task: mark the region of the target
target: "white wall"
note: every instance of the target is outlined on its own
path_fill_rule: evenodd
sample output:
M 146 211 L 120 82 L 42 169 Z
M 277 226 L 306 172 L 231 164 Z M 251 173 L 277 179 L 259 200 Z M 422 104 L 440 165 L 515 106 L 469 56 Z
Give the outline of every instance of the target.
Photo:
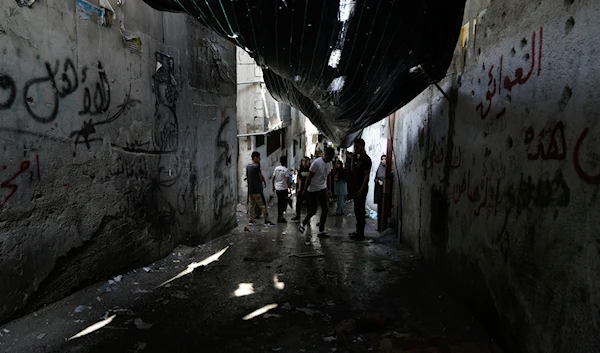
M 367 197 L 367 206 L 373 210 L 377 211 L 377 206 L 374 202 L 374 192 L 375 184 L 374 180 L 376 175 L 377 170 L 380 164 L 380 160 L 382 155 L 386 154 L 387 150 L 388 126 L 388 118 L 387 118 L 366 128 L 363 132 L 362 137 L 365 141 L 366 146 L 365 146 L 367 153 L 372 160 L 373 163 L 369 179 L 369 189 Z

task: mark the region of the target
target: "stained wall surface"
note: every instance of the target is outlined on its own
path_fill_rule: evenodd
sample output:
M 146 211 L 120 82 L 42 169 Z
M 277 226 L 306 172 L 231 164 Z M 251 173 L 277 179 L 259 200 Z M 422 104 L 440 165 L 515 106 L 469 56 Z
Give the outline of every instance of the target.
M 441 271 L 511 352 L 600 352 L 600 102 L 598 49 L 600 45 L 600 2 L 579 0 L 507 1 L 468 1 L 462 38 L 457 47 L 453 65 L 440 85 L 450 98 L 446 99 L 433 86 L 398 112 L 396 123 L 394 150 L 399 172 L 402 238 Z
M 183 14 L 159 13 L 141 2 L 127 1 L 120 7 L 115 0 L 109 0 L 115 16 L 101 8 L 96 0 L 36 1 L 29 7 L 21 7 L 13 0 L 0 0 L 0 192 L 0 322 L 14 314 L 63 297 L 75 289 L 161 257 L 181 242 L 196 243 L 215 238 L 235 225 L 237 145 L 236 130 L 235 50 L 233 46 Z

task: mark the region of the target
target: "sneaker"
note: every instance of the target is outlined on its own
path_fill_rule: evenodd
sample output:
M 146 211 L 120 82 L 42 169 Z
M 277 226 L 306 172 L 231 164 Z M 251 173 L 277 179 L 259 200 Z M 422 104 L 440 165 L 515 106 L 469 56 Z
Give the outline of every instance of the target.
M 285 218 L 281 218 L 277 220 L 277 223 L 287 223 L 287 220 Z
M 295 217 L 290 220 L 294 222 L 300 221 L 300 217 Z
M 251 220 L 250 220 L 249 223 L 249 225 L 254 225 L 258 222 Z
M 317 235 L 319 236 L 317 237 L 329 237 L 328 233 L 325 231 L 319 231 Z
M 298 227 L 298 229 L 300 232 L 300 233 L 304 234 L 306 230 L 306 227 L 302 224 L 301 223 Z
M 270 221 L 266 221 L 268 222 L 265 222 L 265 226 L 276 226 L 276 224 Z

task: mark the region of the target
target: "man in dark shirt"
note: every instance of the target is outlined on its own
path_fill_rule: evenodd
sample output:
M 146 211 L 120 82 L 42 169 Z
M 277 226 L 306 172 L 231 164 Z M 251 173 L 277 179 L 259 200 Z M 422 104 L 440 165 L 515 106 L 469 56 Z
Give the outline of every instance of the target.
M 352 173 L 354 181 L 355 194 L 354 197 L 354 211 L 357 222 L 356 231 L 350 234 L 350 238 L 356 240 L 365 240 L 364 232 L 366 224 L 366 199 L 368 191 L 368 185 L 371 167 L 372 167 L 372 159 L 366 154 L 365 147 L 365 141 L 362 139 L 357 139 L 354 143 L 354 154 L 352 158 Z
M 246 166 L 246 174 L 248 186 L 248 194 L 250 205 L 249 215 L 250 217 L 250 225 L 251 225 L 256 223 L 255 218 L 254 206 L 257 205 L 261 210 L 265 218 L 265 225 L 276 225 L 269 220 L 267 207 L 264 202 L 263 192 L 263 188 L 266 187 L 266 181 L 260 169 L 260 153 L 256 151 L 252 153 L 252 162 Z

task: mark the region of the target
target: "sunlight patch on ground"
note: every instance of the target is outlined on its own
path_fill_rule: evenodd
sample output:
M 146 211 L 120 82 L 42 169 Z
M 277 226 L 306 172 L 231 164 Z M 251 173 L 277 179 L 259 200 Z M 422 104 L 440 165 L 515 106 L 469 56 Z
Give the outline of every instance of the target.
M 274 275 L 273 280 L 274 284 L 274 288 L 279 290 L 283 290 L 285 287 L 285 283 L 278 280 L 278 276 L 276 275 Z
M 245 317 L 242 319 L 246 321 L 251 319 L 257 316 L 259 316 L 274 308 L 278 307 L 278 305 L 276 304 L 269 304 L 245 316 Z
M 239 285 L 238 283 L 238 288 L 234 291 L 233 296 L 238 297 L 254 294 L 255 292 L 252 283 L 240 283 Z
M 213 262 L 218 261 L 221 256 L 228 250 L 229 246 L 200 262 L 196 262 L 188 265 L 187 269 L 181 272 L 174 277 L 164 282 L 155 288 L 163 286 L 175 280 L 191 273 L 198 267 L 205 266 Z
M 70 340 L 84 336 L 92 332 L 96 331 L 109 324 L 116 316 L 116 314 L 111 316 L 106 319 L 96 323 L 88 327 L 77 334 L 67 339 Z

